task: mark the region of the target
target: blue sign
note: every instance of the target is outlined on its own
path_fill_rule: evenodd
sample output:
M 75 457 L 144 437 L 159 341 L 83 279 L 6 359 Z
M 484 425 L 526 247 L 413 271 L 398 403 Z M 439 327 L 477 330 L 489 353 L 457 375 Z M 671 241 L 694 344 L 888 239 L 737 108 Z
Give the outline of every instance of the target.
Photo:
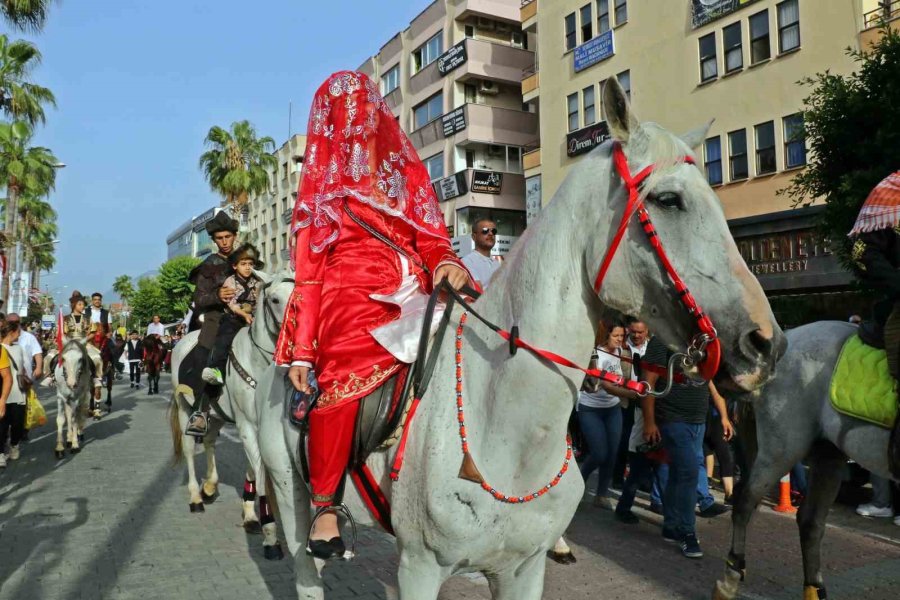
M 574 53 L 574 71 L 578 72 L 609 58 L 614 55 L 613 30 L 609 30 L 575 48 Z

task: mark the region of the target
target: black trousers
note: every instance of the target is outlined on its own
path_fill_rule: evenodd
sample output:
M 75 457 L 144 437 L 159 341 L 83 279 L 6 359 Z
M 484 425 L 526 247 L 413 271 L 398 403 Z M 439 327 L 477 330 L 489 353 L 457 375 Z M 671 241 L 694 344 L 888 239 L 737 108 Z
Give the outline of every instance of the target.
M 8 437 L 12 446 L 19 445 L 25 431 L 26 405 L 22 404 L 7 404 L 5 415 L 0 421 L 0 452 L 4 452 Z
M 140 362 L 135 362 L 129 361 L 130 377 L 131 384 L 132 383 L 140 384 L 141 372 Z
M 214 344 L 207 363 L 209 367 L 217 368 L 224 374 L 228 358 L 228 354 L 234 338 L 240 330 L 247 323 L 243 320 L 229 313 L 223 316 L 220 322 Z

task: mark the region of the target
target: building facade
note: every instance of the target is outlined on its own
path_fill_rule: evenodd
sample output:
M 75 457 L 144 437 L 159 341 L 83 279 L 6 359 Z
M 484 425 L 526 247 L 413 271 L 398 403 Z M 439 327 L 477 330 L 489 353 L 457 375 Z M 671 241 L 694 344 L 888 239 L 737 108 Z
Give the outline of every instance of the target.
M 205 224 L 220 212 L 227 209 L 220 206 L 216 206 L 209 209 L 197 216 L 190 219 L 180 226 L 167 237 L 167 258 L 170 260 L 179 256 L 191 256 L 197 258 L 203 258 L 216 251 L 216 247 L 211 237 L 205 230 Z
M 290 241 L 289 231 L 292 213 L 299 185 L 306 145 L 306 135 L 294 135 L 276 151 L 277 165 L 276 171 L 270 171 L 270 188 L 267 193 L 250 199 L 245 220 L 247 231 L 241 234 L 258 247 L 268 273 L 290 268 Z
M 878 0 L 844 0 L 827 3 L 827 11 L 819 0 L 684 0 L 657 2 L 618 0 L 524 0 L 519 12 L 527 45 L 537 49 L 539 67 L 522 80 L 523 101 L 540 115 L 540 144 L 523 156 L 529 216 L 533 217 L 548 203 L 571 167 L 586 153 L 609 137 L 602 104 L 602 85 L 615 75 L 629 96 L 639 120 L 656 122 L 675 133 L 685 133 L 714 119 L 702 148 L 695 149 L 700 168 L 717 193 L 743 256 L 768 293 L 784 294 L 844 290 L 851 279 L 829 252 L 815 244 L 812 234 L 815 206 L 796 214 L 788 197 L 778 194 L 807 163 L 801 109 L 810 89 L 797 83 L 804 78 L 826 70 L 844 75 L 855 67 L 845 49 L 859 49 L 870 41 L 881 18 L 891 19 L 890 3 L 880 7 Z
M 525 227 L 525 183 L 522 156 L 526 148 L 538 142 L 538 118 L 532 107 L 523 104 L 520 86 L 523 73 L 534 69 L 535 53 L 528 45 L 520 27 L 520 0 L 434 0 L 407 27 L 392 38 L 358 68 L 380 83 L 382 93 L 429 170 L 451 237 L 461 255 L 471 248 L 471 225 L 483 216 L 495 220 L 504 243 L 498 244 L 497 253 L 505 252 Z

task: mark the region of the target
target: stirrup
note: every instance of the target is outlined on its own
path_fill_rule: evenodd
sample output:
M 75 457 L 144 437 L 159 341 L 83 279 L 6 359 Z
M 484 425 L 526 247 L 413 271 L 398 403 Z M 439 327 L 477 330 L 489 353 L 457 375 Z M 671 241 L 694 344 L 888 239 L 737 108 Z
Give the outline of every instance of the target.
M 200 411 L 194 411 L 189 418 L 189 424 L 185 431 L 185 435 L 193 436 L 199 438 L 205 437 L 209 430 L 209 416 Z M 193 424 L 196 420 L 197 417 L 204 417 L 204 426 L 202 429 Z
M 351 526 L 351 542 L 349 548 L 345 550 L 344 555 L 337 558 L 347 561 L 351 560 L 356 556 L 357 528 L 356 522 L 349 509 L 346 504 L 342 502 L 341 504 L 334 506 L 318 507 L 309 528 L 307 537 L 306 552 L 311 555 L 310 540 L 315 524 L 320 517 L 327 512 L 341 513 L 346 517 Z M 339 525 L 339 533 L 340 531 L 340 523 Z

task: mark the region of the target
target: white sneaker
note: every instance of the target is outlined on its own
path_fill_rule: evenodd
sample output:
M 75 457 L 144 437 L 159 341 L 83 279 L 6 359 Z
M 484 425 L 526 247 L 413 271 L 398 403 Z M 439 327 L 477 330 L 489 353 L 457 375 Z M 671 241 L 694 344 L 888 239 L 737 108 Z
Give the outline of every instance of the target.
M 9 455 L 9 459 L 14 461 L 19 459 L 20 457 L 20 450 L 18 445 L 13 445 L 10 449 Z
M 7 465 L 7 458 L 6 454 L 0 454 L 0 468 L 5 468 Z
M 859 515 L 864 517 L 881 518 L 889 518 L 893 517 L 893 511 L 891 507 L 878 507 L 872 504 L 865 504 L 857 507 L 856 512 Z

